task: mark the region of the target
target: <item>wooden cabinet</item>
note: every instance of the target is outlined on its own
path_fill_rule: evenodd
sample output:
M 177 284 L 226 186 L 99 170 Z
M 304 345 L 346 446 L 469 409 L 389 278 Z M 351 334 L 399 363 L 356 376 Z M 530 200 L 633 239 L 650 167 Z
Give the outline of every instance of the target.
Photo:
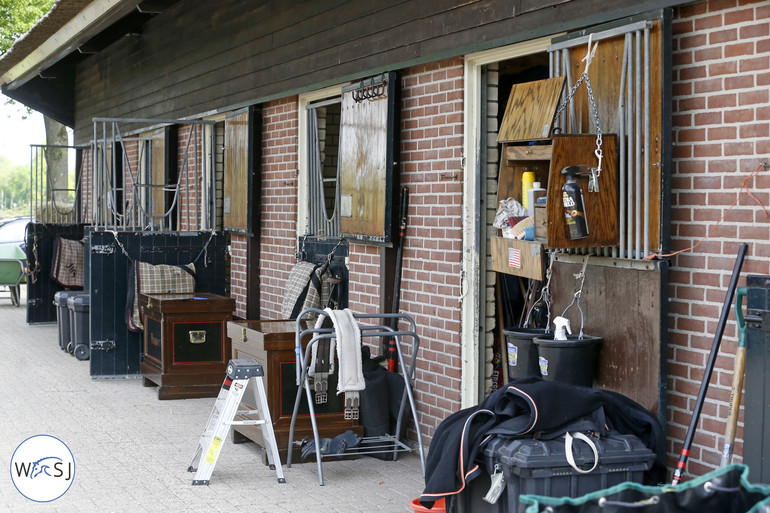
M 525 241 L 496 237 L 490 239 L 492 270 L 539 280 L 544 278 L 544 257 L 546 248 L 572 248 L 614 246 L 618 244 L 619 230 L 617 137 L 613 134 L 603 134 L 603 159 L 598 191 L 588 191 L 588 176 L 577 176 L 577 181 L 583 192 L 588 237 L 570 240 L 562 198 L 562 189 L 567 179 L 560 173 L 567 166 L 596 166 L 598 161 L 594 153 L 596 149 L 596 134 L 551 134 L 554 117 L 563 85 L 563 77 L 513 85 L 497 140 L 502 144 L 498 183 L 498 201 L 511 197 L 523 204 L 522 178 L 525 172 L 532 172 L 547 192 L 545 205 L 537 204 L 534 209 L 534 241 Z
M 202 397 L 217 397 L 226 373 L 226 367 L 231 355 L 231 345 L 226 333 L 226 322 L 232 319 L 235 302 L 232 298 L 206 293 L 186 294 L 141 294 L 140 299 L 143 313 L 144 333 L 144 357 L 140 365 L 144 386 L 158 386 L 158 399 L 168 399 Z
M 283 463 L 287 455 L 291 419 L 297 393 L 295 357 L 295 321 L 281 320 L 246 320 L 227 322 L 227 332 L 232 341 L 232 358 L 255 358 L 263 367 L 266 392 L 275 434 Z M 329 377 L 328 403 L 314 405 L 320 437 L 333 437 L 350 429 L 362 437 L 363 429 L 356 420 L 344 420 L 344 400 L 342 395 L 336 395 L 336 372 Z M 313 439 L 312 428 L 305 394 L 303 393 L 294 433 L 294 440 Z M 234 426 L 234 442 L 250 440 L 264 447 L 261 429 L 257 426 Z M 241 409 L 255 409 L 253 392 L 250 385 L 242 400 Z M 293 462 L 299 462 L 300 451 L 293 450 Z M 304 350 L 309 340 L 305 339 L 302 343 Z M 243 417 L 257 419 L 256 415 Z

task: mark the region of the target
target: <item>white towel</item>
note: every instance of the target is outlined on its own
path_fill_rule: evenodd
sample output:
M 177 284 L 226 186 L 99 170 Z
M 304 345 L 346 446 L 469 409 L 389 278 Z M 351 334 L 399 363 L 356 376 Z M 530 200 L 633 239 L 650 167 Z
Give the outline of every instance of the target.
M 339 364 L 339 370 L 337 392 L 338 394 L 351 391 L 360 391 L 365 389 L 365 382 L 362 367 L 361 342 L 361 331 L 351 309 L 346 309 L 341 311 L 328 310 L 329 316 L 333 319 L 337 341 L 337 353 Z
M 335 352 L 339 363 L 339 370 L 337 388 L 337 393 L 362 390 L 366 387 L 362 369 L 361 338 L 360 329 L 351 309 L 335 310 L 328 308 L 324 310 L 324 315 L 319 315 L 315 327 L 321 328 L 326 317 L 332 321 L 335 331 L 335 337 L 331 339 L 329 359 L 331 363 L 329 373 L 334 373 L 333 361 L 334 363 Z M 312 346 L 310 372 L 313 376 L 317 355 L 317 343 Z

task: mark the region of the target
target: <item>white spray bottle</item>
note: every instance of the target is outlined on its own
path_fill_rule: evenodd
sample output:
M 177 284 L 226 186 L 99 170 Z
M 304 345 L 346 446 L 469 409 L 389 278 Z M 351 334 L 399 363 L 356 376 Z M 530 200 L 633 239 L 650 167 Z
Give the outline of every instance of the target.
M 554 340 L 567 340 L 567 333 L 571 334 L 571 330 L 570 323 L 569 319 L 559 316 L 554 319 L 555 331 Z

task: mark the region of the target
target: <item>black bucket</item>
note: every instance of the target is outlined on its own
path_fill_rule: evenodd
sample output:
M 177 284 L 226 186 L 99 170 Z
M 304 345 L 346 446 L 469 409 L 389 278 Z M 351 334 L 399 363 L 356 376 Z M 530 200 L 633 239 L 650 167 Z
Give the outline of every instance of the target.
M 597 373 L 600 347 L 603 342 L 603 338 L 584 335 L 581 340 L 578 335 L 568 335 L 568 340 L 554 340 L 552 333 L 547 337 L 535 337 L 533 342 L 538 347 L 538 356 L 539 370 L 544 380 L 562 382 L 582 386 L 591 387 Z
M 517 379 L 532 376 L 540 376 L 540 372 L 538 364 L 538 352 L 537 348 L 533 343 L 534 337 L 542 337 L 546 335 L 545 328 L 525 328 L 511 327 L 503 331 L 506 341 L 508 372 L 509 379 Z

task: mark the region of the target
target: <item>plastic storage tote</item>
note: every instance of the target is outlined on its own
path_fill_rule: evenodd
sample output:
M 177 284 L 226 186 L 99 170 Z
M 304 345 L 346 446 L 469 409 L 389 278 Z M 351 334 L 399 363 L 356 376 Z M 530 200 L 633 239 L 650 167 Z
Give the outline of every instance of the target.
M 567 461 L 565 438 L 561 437 L 549 441 L 495 437 L 485 446 L 482 459 L 485 473 L 471 481 L 459 498 L 459 511 L 463 513 L 518 513 L 520 494 L 532 494 L 556 497 L 577 497 L 627 481 L 643 483 L 644 472 L 651 468 L 655 455 L 635 435 L 624 435 L 611 431 L 608 435 L 600 438 L 592 438 L 598 452 L 598 462 L 593 470 L 584 474 L 577 471 Z M 585 442 L 574 439 L 572 449 L 576 466 L 582 470 L 588 470 L 595 464 L 593 449 Z M 496 472 L 503 473 L 505 489 L 494 505 L 483 500 L 490 487 L 490 476 Z

